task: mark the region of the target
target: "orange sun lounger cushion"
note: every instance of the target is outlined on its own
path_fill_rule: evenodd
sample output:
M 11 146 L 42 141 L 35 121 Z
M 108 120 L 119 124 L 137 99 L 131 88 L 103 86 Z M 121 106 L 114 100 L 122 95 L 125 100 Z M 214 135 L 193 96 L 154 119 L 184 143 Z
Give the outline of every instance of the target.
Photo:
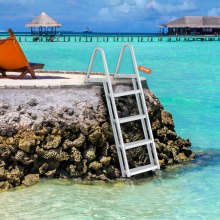
M 31 65 L 33 64 L 29 63 L 16 38 L 13 33 L 11 29 L 8 30 L 8 31 L 10 35 L 11 36 L 6 39 L 0 40 L 0 72 L 3 76 L 7 77 L 6 72 L 10 71 L 17 72 L 22 72 L 20 76 L 17 78 L 24 78 L 24 77 L 27 73 L 31 73 L 32 78 L 36 78 L 35 74 L 34 69 L 42 69 L 44 66 L 44 64 L 37 64 Z

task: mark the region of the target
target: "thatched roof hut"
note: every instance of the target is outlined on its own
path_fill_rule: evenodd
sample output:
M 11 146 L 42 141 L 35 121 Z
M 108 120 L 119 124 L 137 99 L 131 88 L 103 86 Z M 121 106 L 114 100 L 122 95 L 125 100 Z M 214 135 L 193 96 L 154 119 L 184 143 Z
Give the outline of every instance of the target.
M 26 24 L 26 26 L 31 28 L 31 33 L 34 33 L 34 29 L 37 28 L 39 28 L 39 32 L 37 32 L 41 35 L 46 35 L 50 34 L 54 32 L 56 35 L 56 28 L 62 27 L 61 26 L 61 24 L 56 21 L 51 17 L 44 12 L 43 11 L 40 15 L 35 18 L 30 22 Z M 49 30 L 50 28 L 50 32 Z
M 219 33 L 220 31 L 220 16 L 187 16 L 174 20 L 165 24 L 161 25 L 161 27 L 166 27 L 168 28 L 168 32 L 175 33 L 181 32 L 182 33 L 187 33 L 193 30 L 195 32 L 197 32 L 201 34 L 210 33 L 214 34 L 215 33 Z

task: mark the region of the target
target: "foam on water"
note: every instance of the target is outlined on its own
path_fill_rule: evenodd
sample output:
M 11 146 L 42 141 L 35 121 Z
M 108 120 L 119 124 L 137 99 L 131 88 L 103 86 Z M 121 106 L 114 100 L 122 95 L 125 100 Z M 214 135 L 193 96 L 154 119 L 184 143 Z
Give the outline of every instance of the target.
M 44 181 L 39 184 L 29 188 L 7 192 L 0 194 L 0 219 L 105 219 L 208 219 L 218 219 L 220 215 L 220 204 L 219 200 L 220 190 L 220 113 L 220 42 L 167 42 L 151 43 L 133 43 L 138 63 L 153 69 L 153 74 L 147 77 L 149 86 L 160 99 L 166 110 L 172 113 L 178 134 L 192 141 L 192 149 L 198 152 L 204 152 L 205 156 L 199 156 L 193 164 L 163 172 L 160 177 L 150 181 L 146 180 L 138 184 L 131 184 L 125 183 L 110 185 L 82 185 L 60 180 Z M 46 64 L 46 69 L 73 70 L 86 71 L 92 51 L 95 47 L 100 46 L 105 49 L 110 71 L 114 71 L 121 43 L 74 43 L 44 43 L 21 43 L 29 59 L 34 62 L 41 62 Z M 127 56 L 122 71 L 130 72 L 131 67 Z M 103 70 L 101 64 L 97 62 L 94 72 Z

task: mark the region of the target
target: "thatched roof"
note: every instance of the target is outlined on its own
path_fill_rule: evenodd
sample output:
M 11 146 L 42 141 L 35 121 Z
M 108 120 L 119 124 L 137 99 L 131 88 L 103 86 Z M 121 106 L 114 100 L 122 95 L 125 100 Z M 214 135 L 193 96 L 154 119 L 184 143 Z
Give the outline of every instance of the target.
M 177 28 L 181 27 L 198 28 L 220 28 L 220 16 L 186 16 L 181 18 L 170 22 L 166 24 L 161 25 L 162 27 Z
M 27 27 L 61 27 L 61 24 L 57 23 L 54 19 L 49 16 L 44 12 L 43 11 L 40 15 L 35 18 L 29 23 L 26 24 Z

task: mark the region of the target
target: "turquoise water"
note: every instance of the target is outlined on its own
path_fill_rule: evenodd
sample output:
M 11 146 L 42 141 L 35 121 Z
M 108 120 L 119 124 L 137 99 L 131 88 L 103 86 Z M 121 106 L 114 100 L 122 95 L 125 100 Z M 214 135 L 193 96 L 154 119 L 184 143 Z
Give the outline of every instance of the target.
M 197 158 L 192 164 L 161 172 L 160 176 L 150 181 L 145 180 L 138 184 L 126 183 L 107 185 L 82 185 L 69 182 L 55 180 L 51 181 L 44 181 L 30 188 L 7 192 L 0 194 L 0 219 L 220 219 L 220 139 L 220 42 L 215 42 L 155 42 L 151 43 L 133 43 L 136 54 L 138 64 L 146 66 L 153 70 L 153 74 L 147 76 L 148 83 L 151 89 L 160 99 L 166 110 L 172 113 L 178 134 L 185 138 L 190 138 L 193 144 L 192 149 L 204 155 Z M 33 62 L 41 62 L 46 64 L 46 69 L 73 70 L 87 71 L 92 50 L 99 45 L 105 49 L 110 71 L 114 71 L 121 43 L 30 43 L 21 44 L 29 60 Z M 131 68 L 127 56 L 123 71 L 129 72 Z M 101 65 L 98 61 L 94 71 L 102 71 Z

